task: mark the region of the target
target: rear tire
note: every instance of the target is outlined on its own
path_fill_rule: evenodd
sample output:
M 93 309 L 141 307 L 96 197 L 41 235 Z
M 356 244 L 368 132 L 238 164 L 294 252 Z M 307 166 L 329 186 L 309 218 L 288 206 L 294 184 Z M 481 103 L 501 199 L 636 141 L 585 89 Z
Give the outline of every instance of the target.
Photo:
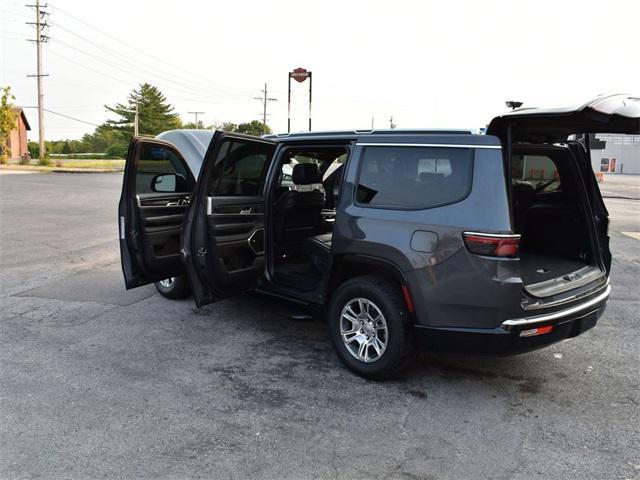
M 379 380 L 392 378 L 401 372 L 410 362 L 414 352 L 409 318 L 399 285 L 387 279 L 376 276 L 361 276 L 349 280 L 340 286 L 334 294 L 330 303 L 328 322 L 332 343 L 340 360 L 351 370 L 358 375 L 368 379 Z
M 168 298 L 173 299 L 182 299 L 188 297 L 191 293 L 189 284 L 185 276 L 179 276 L 177 277 L 172 277 L 162 281 L 155 282 L 155 286 L 159 293 Z

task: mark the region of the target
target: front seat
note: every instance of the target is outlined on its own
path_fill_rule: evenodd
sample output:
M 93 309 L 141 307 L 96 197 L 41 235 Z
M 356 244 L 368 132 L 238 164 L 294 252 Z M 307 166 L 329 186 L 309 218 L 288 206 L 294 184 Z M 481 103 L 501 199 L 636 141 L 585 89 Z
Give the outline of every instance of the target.
M 291 243 L 316 234 L 320 229 L 322 222 L 322 211 L 325 201 L 324 193 L 320 190 L 300 191 L 293 189 L 282 194 L 275 204 L 274 236 L 276 245 L 281 246 L 286 243 Z M 321 182 L 317 164 L 298 164 L 293 167 L 292 180 L 295 186 L 317 184 Z

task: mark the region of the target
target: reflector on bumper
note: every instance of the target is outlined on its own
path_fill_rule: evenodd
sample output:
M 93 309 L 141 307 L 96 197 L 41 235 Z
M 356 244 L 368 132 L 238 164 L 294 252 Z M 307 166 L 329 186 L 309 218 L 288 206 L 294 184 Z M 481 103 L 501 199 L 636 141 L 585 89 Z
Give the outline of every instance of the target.
M 518 335 L 521 337 L 530 337 L 549 333 L 553 330 L 553 326 L 549 325 L 548 326 L 544 326 L 531 329 L 524 330 Z

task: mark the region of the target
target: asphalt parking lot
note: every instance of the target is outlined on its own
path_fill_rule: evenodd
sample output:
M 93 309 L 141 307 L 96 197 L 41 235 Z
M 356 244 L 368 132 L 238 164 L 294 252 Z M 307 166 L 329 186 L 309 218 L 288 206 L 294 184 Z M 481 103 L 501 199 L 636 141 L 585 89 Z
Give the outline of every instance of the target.
M 0 478 L 467 478 L 518 479 L 545 478 L 640 479 L 640 241 L 631 234 L 640 231 L 640 183 L 615 187 L 617 179 L 605 183 L 611 217 L 611 248 L 614 255 L 611 302 L 596 328 L 577 338 L 537 352 L 509 358 L 422 355 L 401 379 L 384 383 L 368 382 L 347 372 L 335 357 L 323 324 L 288 320 L 244 297 L 196 309 L 191 301 L 168 301 L 149 286 L 125 293 L 121 277 L 117 239 L 116 207 L 122 178 L 120 174 L 30 174 L 0 176 Z

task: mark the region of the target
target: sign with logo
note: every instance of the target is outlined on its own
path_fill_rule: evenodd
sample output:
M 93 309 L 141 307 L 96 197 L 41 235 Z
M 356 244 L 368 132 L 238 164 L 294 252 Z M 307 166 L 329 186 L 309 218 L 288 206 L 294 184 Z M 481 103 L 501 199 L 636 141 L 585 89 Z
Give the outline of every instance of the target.
M 300 83 L 304 82 L 310 76 L 310 72 L 303 68 L 295 68 L 290 74 L 290 76 Z

